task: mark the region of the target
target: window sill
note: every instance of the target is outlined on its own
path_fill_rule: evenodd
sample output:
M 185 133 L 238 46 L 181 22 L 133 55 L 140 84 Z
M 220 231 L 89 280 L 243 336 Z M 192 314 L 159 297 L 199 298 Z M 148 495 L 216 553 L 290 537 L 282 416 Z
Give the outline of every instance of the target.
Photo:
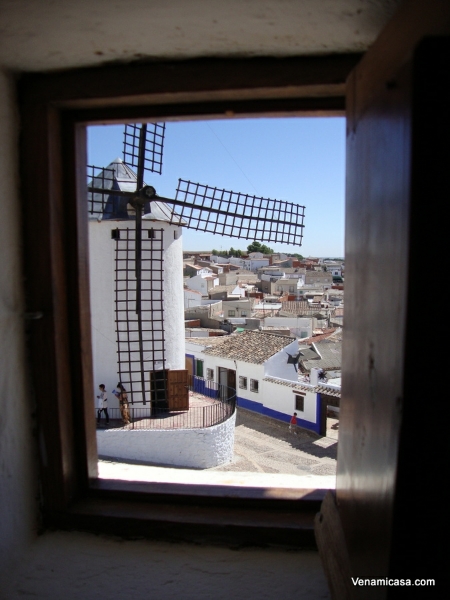
M 47 526 L 61 529 L 89 531 L 132 538 L 147 538 L 181 542 L 219 544 L 231 546 L 280 546 L 293 549 L 317 549 L 314 532 L 314 519 L 328 490 L 263 488 L 250 488 L 223 486 L 152 483 L 94 479 L 90 483 L 90 489 L 87 496 L 75 502 L 65 511 L 44 511 L 44 521 Z

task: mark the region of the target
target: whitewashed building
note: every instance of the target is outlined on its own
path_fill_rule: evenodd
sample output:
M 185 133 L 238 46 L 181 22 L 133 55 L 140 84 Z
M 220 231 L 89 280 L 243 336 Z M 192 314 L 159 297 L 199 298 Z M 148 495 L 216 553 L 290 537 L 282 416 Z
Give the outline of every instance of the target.
M 200 292 L 202 296 L 208 296 L 208 291 L 215 287 L 219 285 L 219 279 L 213 274 L 209 273 L 206 275 L 197 275 L 192 277 L 186 282 L 189 288 L 196 291 Z
M 196 290 L 185 287 L 183 291 L 184 293 L 184 306 L 185 310 L 196 306 L 200 306 L 202 303 L 202 293 Z
M 292 338 L 258 331 L 246 331 L 219 338 L 191 338 L 186 340 L 186 365 L 192 374 L 236 388 L 237 394 L 237 406 L 274 418 L 287 423 L 295 410 L 299 426 L 320 433 L 323 417 L 320 396 L 314 385 L 299 383 L 295 360 L 298 354 L 298 342 Z

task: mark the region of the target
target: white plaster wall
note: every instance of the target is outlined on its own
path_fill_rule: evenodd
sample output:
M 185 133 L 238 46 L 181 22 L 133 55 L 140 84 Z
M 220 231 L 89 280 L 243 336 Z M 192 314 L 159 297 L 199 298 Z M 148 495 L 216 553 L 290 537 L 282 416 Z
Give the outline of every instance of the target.
M 198 275 L 191 277 L 187 282 L 188 286 L 193 290 L 200 292 L 203 295 L 207 295 L 207 283 L 204 278 L 200 275 Z
M 278 317 L 266 317 L 264 322 L 266 326 L 287 326 L 295 336 L 296 335 L 300 338 L 301 332 L 305 332 L 307 334 L 303 337 L 311 337 L 313 328 L 312 325 L 312 318 L 300 318 Z
M 187 309 L 191 308 L 195 306 L 200 306 L 202 303 L 202 297 L 201 293 L 192 290 L 184 289 L 184 308 Z
M 236 361 L 224 358 L 202 354 L 202 346 L 191 344 L 188 353 L 193 354 L 198 358 L 204 361 L 204 372 L 206 373 L 206 368 L 213 369 L 214 373 L 214 381 L 219 381 L 218 376 L 219 367 L 221 367 L 236 371 L 236 392 L 239 397 L 254 401 L 254 402 L 263 403 L 263 388 L 264 366 L 242 361 Z M 259 381 L 259 392 L 254 392 L 250 391 L 250 378 Z M 239 376 L 247 377 L 247 389 L 239 389 Z
M 304 403 L 304 410 L 300 411 L 295 408 L 295 394 L 292 387 L 267 381 L 264 381 L 264 405 L 268 408 L 290 415 L 295 411 L 297 414 L 298 418 L 306 420 L 312 423 L 316 423 L 316 392 L 306 392 Z
M 164 227 L 164 325 L 166 348 L 166 367 L 172 369 L 185 369 L 184 325 L 183 271 L 182 229 L 176 226 L 161 223 Z M 159 227 L 160 221 L 157 224 L 153 223 L 149 226 Z
M 288 353 L 295 356 L 298 352 L 298 343 L 296 339 L 284 348 L 279 352 L 268 359 L 264 366 L 264 374 L 267 376 L 271 376 L 292 381 L 297 381 L 297 373 L 293 364 L 287 364 L 288 357 Z
M 233 455 L 236 412 L 234 415 L 223 423 L 211 427 L 199 429 L 149 430 L 129 430 L 113 429 L 97 431 L 98 456 L 142 461 L 170 466 L 197 468 L 210 468 L 231 462 Z
M 111 392 L 116 387 L 118 380 L 117 349 L 115 315 L 115 241 L 111 239 L 111 230 L 117 228 L 134 228 L 134 223 L 108 220 L 103 221 L 89 220 L 89 231 L 90 288 L 93 356 L 93 369 L 95 388 L 93 392 L 93 403 L 99 383 L 104 383 L 108 394 L 108 405 L 113 408 L 118 406 L 118 401 Z M 184 305 L 182 263 L 182 242 L 181 229 L 163 222 L 143 221 L 143 230 L 155 227 L 164 229 L 163 245 L 164 291 L 164 324 L 166 367 L 173 369 L 184 369 Z M 178 234 L 174 240 L 174 232 Z
M 249 266 L 247 266 L 248 270 L 255 272 L 260 268 L 263 267 L 268 266 L 270 262 L 269 259 L 251 259 L 253 260 L 247 262 Z
M 241 361 L 237 361 L 236 378 L 237 395 L 242 398 L 245 398 L 254 402 L 263 403 L 264 389 L 263 383 L 264 371 L 264 366 Z M 259 386 L 259 392 L 254 392 L 250 390 L 250 379 L 258 380 Z M 239 388 L 239 376 L 247 377 L 247 389 L 245 390 Z
M 105 384 L 108 395 L 108 407 L 115 408 L 119 407 L 117 398 L 111 393 L 116 387 L 118 381 L 117 348 L 115 321 L 115 241 L 111 239 L 111 231 L 117 227 L 121 227 L 121 222 L 89 220 L 88 224 L 89 232 L 90 299 L 91 307 L 93 370 L 95 389 L 93 393 L 93 401 L 98 392 L 98 384 Z

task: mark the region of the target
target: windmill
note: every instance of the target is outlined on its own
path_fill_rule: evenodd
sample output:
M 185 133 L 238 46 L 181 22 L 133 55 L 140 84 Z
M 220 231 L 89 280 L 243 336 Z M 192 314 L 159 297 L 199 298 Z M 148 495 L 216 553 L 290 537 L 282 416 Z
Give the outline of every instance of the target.
M 132 402 L 146 404 L 150 400 L 153 406 L 164 401 L 166 386 L 165 373 L 167 369 L 164 315 L 168 304 L 163 305 L 164 266 L 163 261 L 168 225 L 173 228 L 173 237 L 177 237 L 176 229 L 182 226 L 199 231 L 254 241 L 283 243 L 293 245 L 301 245 L 303 229 L 304 207 L 296 204 L 221 189 L 179 178 L 174 198 L 160 197 L 153 186 L 144 182 L 146 174 L 161 174 L 165 128 L 165 123 L 124 125 L 123 159 L 117 159 L 106 168 L 88 165 L 88 211 L 90 219 L 104 222 L 119 221 L 134 222 L 134 228 L 114 228 L 110 234 L 116 245 L 115 272 L 115 320 L 119 377 L 130 392 Z M 165 223 L 163 228 L 148 227 L 149 222 Z M 175 336 L 177 340 L 184 339 L 182 330 Z

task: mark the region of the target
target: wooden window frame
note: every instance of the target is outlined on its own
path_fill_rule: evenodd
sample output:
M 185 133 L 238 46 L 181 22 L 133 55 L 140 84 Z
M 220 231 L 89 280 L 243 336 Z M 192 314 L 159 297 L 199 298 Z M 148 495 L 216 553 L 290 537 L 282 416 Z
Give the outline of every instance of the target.
M 326 57 L 231 59 L 210 59 L 142 64 L 113 65 L 54 73 L 28 73 L 17 78 L 21 121 L 20 157 L 23 221 L 23 256 L 27 313 L 32 316 L 28 339 L 31 378 L 36 407 L 39 450 L 42 521 L 45 527 L 86 530 L 111 534 L 210 543 L 315 547 L 314 520 L 326 490 L 276 489 L 132 482 L 98 479 L 95 422 L 92 412 L 93 393 L 86 198 L 86 126 L 91 124 L 249 116 L 345 116 L 345 80 L 361 55 L 335 55 Z
M 195 358 L 195 376 L 203 378 L 204 376 L 204 360 Z

